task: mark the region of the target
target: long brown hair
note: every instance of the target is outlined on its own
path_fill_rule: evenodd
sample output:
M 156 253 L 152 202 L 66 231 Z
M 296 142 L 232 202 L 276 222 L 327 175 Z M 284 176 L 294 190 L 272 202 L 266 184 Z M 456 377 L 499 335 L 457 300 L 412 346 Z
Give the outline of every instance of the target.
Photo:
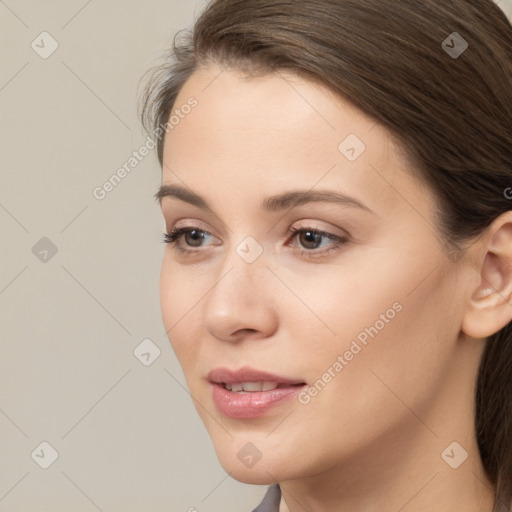
M 152 72 L 141 102 L 142 121 L 148 131 L 153 132 L 167 122 L 180 89 L 197 67 L 211 61 L 250 72 L 268 72 L 274 70 L 291 70 L 324 84 L 386 127 L 399 143 L 412 164 L 411 169 L 425 180 L 438 200 L 438 230 L 447 247 L 459 250 L 464 243 L 481 233 L 497 216 L 512 208 L 512 170 L 512 27 L 503 12 L 490 0 L 213 0 L 198 20 L 188 37 L 176 40 L 164 63 Z M 477 379 L 475 424 L 480 454 L 486 473 L 497 489 L 498 501 L 504 510 L 512 509 L 512 326 L 508 325 L 487 340 Z M 159 160 L 162 165 L 163 141 L 161 137 L 157 147 Z

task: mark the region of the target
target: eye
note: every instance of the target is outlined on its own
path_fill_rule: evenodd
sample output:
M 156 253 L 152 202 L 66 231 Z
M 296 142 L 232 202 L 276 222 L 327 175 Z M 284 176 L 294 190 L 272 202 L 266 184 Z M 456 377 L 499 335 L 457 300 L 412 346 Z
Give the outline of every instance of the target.
M 337 250 L 348 242 L 348 238 L 311 227 L 291 227 L 288 234 L 292 234 L 292 239 L 297 239 L 301 247 L 300 253 L 309 257 L 323 256 L 332 251 Z
M 196 250 L 187 248 L 190 247 L 198 248 L 204 245 L 203 242 L 214 235 L 206 231 L 196 227 L 174 227 L 170 233 L 163 233 L 163 242 L 171 245 L 179 254 L 192 254 L 197 252 Z M 184 243 L 183 244 L 180 240 L 181 238 Z

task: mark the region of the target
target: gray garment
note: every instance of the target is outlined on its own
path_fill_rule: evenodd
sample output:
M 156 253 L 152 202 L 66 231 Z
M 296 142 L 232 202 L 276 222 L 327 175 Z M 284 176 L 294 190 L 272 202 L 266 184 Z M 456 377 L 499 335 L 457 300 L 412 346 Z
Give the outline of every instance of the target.
M 279 506 L 281 497 L 281 493 L 280 488 L 278 484 L 274 484 L 269 487 L 262 501 L 252 512 L 279 512 Z

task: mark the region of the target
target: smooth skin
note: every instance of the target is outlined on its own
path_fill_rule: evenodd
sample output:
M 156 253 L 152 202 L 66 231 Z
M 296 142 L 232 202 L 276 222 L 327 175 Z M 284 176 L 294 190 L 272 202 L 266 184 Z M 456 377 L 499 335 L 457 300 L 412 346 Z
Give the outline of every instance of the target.
M 485 476 L 477 448 L 473 419 L 476 375 L 487 337 L 511 321 L 512 212 L 502 215 L 458 258 L 449 257 L 435 224 L 436 199 L 399 150 L 388 131 L 353 106 L 324 87 L 286 71 L 251 76 L 212 63 L 195 72 L 181 90 L 175 108 L 194 96 L 198 105 L 166 135 L 162 185 L 178 185 L 204 198 L 209 210 L 170 195 L 160 200 L 167 231 L 179 226 L 203 231 L 184 235 L 165 247 L 161 272 L 161 304 L 164 323 L 199 414 L 208 431 L 222 466 L 235 480 L 255 484 L 280 483 L 282 491 L 281 512 L 414 512 L 493 511 L 494 488 Z M 314 385 L 361 334 L 397 302 L 403 307 L 306 405 L 295 399 L 272 409 L 258 419 L 233 419 L 222 415 L 213 404 L 207 373 L 215 367 L 239 368 L 249 366 Z M 298 190 L 338 192 L 362 204 L 315 201 L 278 211 L 265 211 L 260 205 L 267 197 Z M 352 162 L 337 148 L 349 134 L 355 134 L 367 148 Z M 235 249 L 249 235 L 264 251 L 250 264 Z M 236 455 L 249 441 L 261 452 L 262 458 L 249 469 Z M 442 454 L 454 440 L 461 448 L 447 453 L 454 464 L 468 454 L 468 458 L 455 470 L 443 459 Z M 340 239 L 289 233 L 290 228 L 326 231 Z

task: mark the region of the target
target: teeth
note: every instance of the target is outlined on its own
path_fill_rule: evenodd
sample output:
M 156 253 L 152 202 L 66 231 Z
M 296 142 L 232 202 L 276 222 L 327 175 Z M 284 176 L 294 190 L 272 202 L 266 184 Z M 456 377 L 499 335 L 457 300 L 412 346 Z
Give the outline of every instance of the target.
M 240 384 L 240 387 L 244 390 L 242 391 L 251 392 L 255 392 L 262 391 L 264 383 L 262 382 L 244 382 Z
M 275 389 L 278 387 L 278 382 L 265 381 L 263 382 L 246 382 L 230 384 L 224 384 L 225 388 L 234 392 L 252 392 L 267 391 Z

